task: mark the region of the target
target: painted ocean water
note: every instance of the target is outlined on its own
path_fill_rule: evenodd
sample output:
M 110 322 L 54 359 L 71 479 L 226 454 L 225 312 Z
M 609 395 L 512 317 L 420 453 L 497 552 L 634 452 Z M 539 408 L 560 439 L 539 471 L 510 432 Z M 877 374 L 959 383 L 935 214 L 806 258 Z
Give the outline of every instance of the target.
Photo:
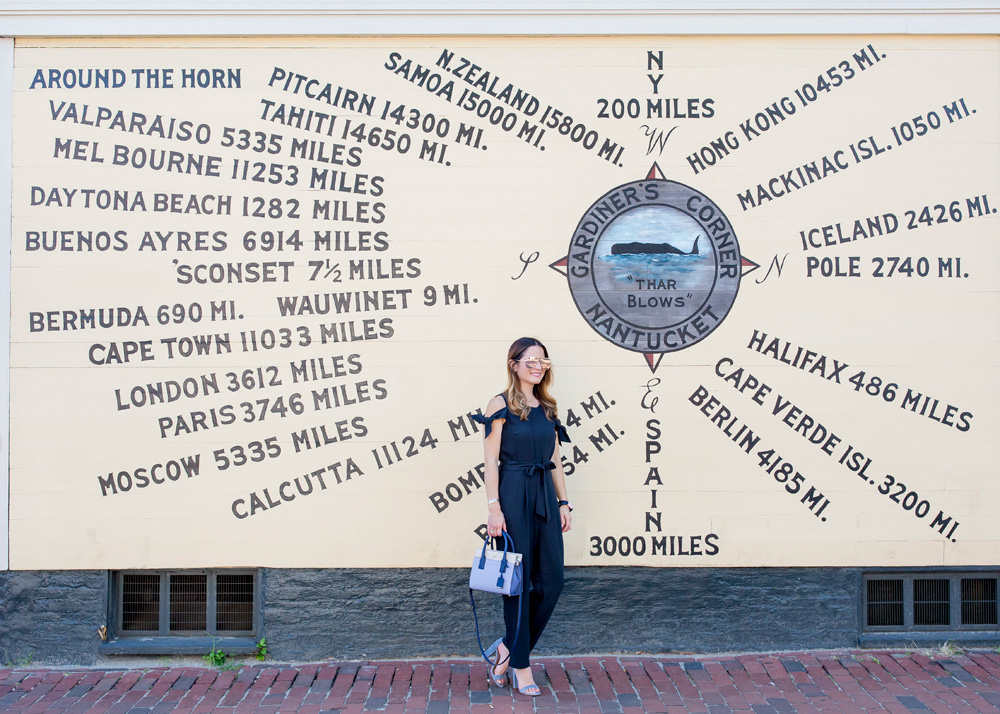
M 708 297 L 716 279 L 716 264 L 714 254 L 701 226 L 693 218 L 670 206 L 655 205 L 639 207 L 622 215 L 606 228 L 594 251 L 593 274 L 598 291 L 609 308 L 628 322 L 650 328 L 662 328 L 683 321 L 695 313 Z M 697 247 L 698 254 L 690 255 L 671 253 L 637 253 L 613 255 L 612 250 L 616 244 L 638 243 L 650 246 L 668 245 L 685 254 Z

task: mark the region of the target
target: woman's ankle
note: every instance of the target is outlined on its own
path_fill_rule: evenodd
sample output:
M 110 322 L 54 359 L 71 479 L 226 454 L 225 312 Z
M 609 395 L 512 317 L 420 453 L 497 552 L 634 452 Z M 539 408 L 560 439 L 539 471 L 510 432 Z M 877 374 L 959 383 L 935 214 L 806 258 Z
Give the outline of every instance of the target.
M 506 646 L 501 642 L 497 650 L 498 664 L 494 667 L 498 673 L 504 673 L 509 667 L 509 657 L 510 653 Z

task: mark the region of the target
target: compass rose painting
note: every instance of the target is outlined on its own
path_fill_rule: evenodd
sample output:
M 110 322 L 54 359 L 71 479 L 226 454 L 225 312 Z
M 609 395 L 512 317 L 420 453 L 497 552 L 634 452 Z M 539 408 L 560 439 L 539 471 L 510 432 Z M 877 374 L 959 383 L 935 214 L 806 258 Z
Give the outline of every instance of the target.
M 655 163 L 645 179 L 616 187 L 597 200 L 585 214 L 573 232 L 568 255 L 550 266 L 566 276 L 577 308 L 593 329 L 621 348 L 643 353 L 654 372 L 664 354 L 684 349 L 705 339 L 721 324 L 734 306 L 742 276 L 759 266 L 742 255 L 736 235 L 724 212 L 704 194 L 665 177 Z

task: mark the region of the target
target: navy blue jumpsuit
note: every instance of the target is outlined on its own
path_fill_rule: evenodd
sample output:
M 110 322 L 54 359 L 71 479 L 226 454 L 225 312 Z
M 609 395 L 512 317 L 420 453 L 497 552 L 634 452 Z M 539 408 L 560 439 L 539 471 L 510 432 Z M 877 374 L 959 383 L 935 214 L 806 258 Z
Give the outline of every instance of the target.
M 529 667 L 529 652 L 534 648 L 552 613 L 563 587 L 563 544 L 561 520 L 551 473 L 555 465 L 551 460 L 557 436 L 561 442 L 569 442 L 568 434 L 558 420 L 550 421 L 541 407 L 531 409 L 526 421 L 508 411 L 506 405 L 493 414 L 475 419 L 485 425 L 485 437 L 490 435 L 493 420 L 504 419 L 500 445 L 499 498 L 508 533 L 513 539 L 515 550 L 523 555 L 524 592 L 527 596 L 516 641 L 518 614 L 518 597 L 504 597 L 505 645 L 510 651 L 510 666 L 516 669 Z M 502 549 L 504 543 L 500 539 L 496 547 Z

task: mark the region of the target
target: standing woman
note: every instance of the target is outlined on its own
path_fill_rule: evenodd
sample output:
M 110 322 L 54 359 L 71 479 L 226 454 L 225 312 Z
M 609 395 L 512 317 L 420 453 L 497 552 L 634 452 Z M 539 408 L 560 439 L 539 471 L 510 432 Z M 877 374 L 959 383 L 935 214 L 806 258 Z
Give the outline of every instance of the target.
M 504 597 L 505 636 L 493 644 L 488 654 L 496 654 L 489 675 L 496 686 L 504 686 L 508 666 L 512 671 L 512 684 L 524 694 L 535 697 L 540 694 L 529 665 L 529 652 L 534 648 L 552 613 L 563 587 L 563 533 L 571 529 L 571 510 L 559 450 L 559 442 L 569 442 L 568 434 L 557 419 L 556 400 L 547 392 L 552 379 L 552 364 L 545 347 L 538 340 L 525 337 L 515 341 L 509 349 L 507 367 L 508 384 L 505 392 L 491 399 L 486 409 L 487 417 L 476 415 L 476 420 L 485 425 L 485 480 L 488 510 L 488 536 L 499 537 L 505 529 L 514 541 L 514 550 L 523 556 L 524 589 L 521 597 L 528 596 L 518 635 L 518 597 Z

